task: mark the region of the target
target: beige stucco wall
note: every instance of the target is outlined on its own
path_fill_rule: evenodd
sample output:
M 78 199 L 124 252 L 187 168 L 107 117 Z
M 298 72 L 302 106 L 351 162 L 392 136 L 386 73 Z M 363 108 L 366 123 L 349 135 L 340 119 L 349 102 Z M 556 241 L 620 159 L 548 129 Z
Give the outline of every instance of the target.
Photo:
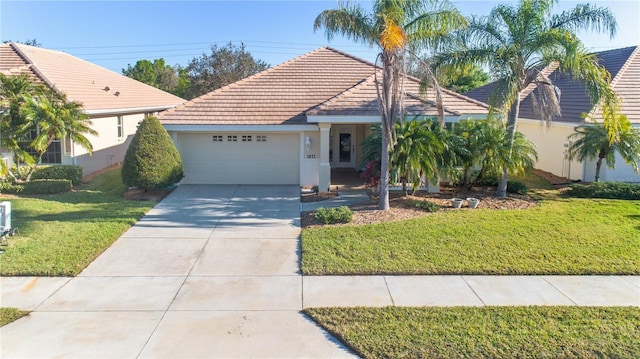
M 86 174 L 92 173 L 115 164 L 122 162 L 127 149 L 130 142 L 137 129 L 138 123 L 144 119 L 145 113 L 133 114 L 123 115 L 123 137 L 118 139 L 117 130 L 117 116 L 99 117 L 91 118 L 92 124 L 92 128 L 98 132 L 98 136 L 87 136 L 93 147 L 93 154 L 89 155 L 87 151 L 77 144 L 74 144 L 72 156 L 63 156 L 63 164 L 75 164 L 83 167 L 83 173 Z
M 567 177 L 571 179 L 583 179 L 583 164 L 577 161 L 569 161 L 567 154 L 567 147 L 569 143 L 568 136 L 574 133 L 574 128 L 575 124 L 552 123 L 550 127 L 538 121 L 526 120 L 519 119 L 518 124 L 518 131 L 522 132 L 526 138 L 533 142 L 536 146 L 536 150 L 538 154 L 538 161 L 535 167 L 559 176 Z

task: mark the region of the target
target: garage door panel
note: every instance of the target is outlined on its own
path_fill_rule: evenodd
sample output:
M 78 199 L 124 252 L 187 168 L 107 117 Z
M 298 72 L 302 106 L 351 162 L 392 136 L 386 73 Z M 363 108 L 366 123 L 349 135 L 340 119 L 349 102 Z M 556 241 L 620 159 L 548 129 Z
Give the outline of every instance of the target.
M 237 142 L 227 142 L 227 135 L 223 136 L 223 142 L 214 142 L 212 134 L 180 134 L 179 143 L 185 171 L 184 183 L 195 184 L 299 184 L 299 134 L 259 134 L 267 138 L 267 142 L 256 142 L 257 134 L 237 134 Z M 252 142 L 241 142 L 242 135 L 251 135 Z

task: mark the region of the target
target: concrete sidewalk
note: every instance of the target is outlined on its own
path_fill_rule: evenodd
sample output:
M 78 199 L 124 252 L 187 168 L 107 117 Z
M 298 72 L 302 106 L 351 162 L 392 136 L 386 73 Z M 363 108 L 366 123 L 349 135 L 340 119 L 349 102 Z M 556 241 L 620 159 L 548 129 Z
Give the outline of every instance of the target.
M 208 357 L 330 358 L 355 357 L 352 353 L 301 313 L 302 308 L 332 306 L 433 306 L 556 305 L 640 306 L 640 276 L 300 276 L 300 216 L 299 188 L 290 186 L 181 186 L 159 204 L 75 278 L 0 277 L 0 306 L 31 310 L 32 314 L 0 329 L 0 358 L 62 357 L 69 358 L 149 358 Z

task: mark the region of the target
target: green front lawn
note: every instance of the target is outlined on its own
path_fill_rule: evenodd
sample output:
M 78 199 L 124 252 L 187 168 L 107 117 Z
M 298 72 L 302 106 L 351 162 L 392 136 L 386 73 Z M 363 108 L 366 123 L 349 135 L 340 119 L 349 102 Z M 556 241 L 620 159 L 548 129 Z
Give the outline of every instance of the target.
M 0 198 L 12 202 L 12 226 L 18 228 L 20 234 L 9 239 L 10 247 L 0 247 L 6 252 L 0 255 L 0 275 L 69 276 L 77 275 L 81 271 L 152 207 L 155 203 L 125 200 L 123 194 L 126 188 L 121 182 L 119 169 L 101 175 L 76 191 L 57 195 L 35 196 L 23 196 L 16 198 Z
M 384 308 L 317 308 L 304 311 L 331 333 L 365 358 L 580 358 L 637 358 L 640 346 L 640 308 L 624 307 L 605 308 L 595 307 L 493 307 L 411 308 L 388 307 Z
M 306 228 L 302 233 L 302 271 L 306 275 L 351 274 L 585 274 L 640 274 L 640 201 L 604 200 L 565 198 L 547 192 L 537 207 L 524 210 L 469 210 L 437 212 L 418 219 L 368 225 Z

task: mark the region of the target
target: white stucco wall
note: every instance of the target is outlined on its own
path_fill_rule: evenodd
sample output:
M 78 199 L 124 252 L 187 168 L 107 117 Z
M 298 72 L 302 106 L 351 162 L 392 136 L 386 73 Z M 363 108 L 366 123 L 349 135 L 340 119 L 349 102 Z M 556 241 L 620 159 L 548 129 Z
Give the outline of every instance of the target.
M 538 154 L 538 161 L 535 167 L 559 176 L 567 177 L 574 180 L 583 178 L 583 163 L 576 161 L 569 161 L 566 150 L 569 144 L 568 136 L 574 133 L 575 124 L 557 123 L 552 123 L 550 127 L 539 121 L 519 119 L 518 122 L 518 131 L 522 132 L 528 140 L 532 141 L 536 146 L 536 150 Z
M 317 186 L 319 182 L 320 146 L 320 131 L 311 132 L 307 131 L 301 133 L 300 143 L 302 144 L 300 166 L 300 186 Z M 311 144 L 307 152 L 304 142 L 306 137 L 309 137 Z

